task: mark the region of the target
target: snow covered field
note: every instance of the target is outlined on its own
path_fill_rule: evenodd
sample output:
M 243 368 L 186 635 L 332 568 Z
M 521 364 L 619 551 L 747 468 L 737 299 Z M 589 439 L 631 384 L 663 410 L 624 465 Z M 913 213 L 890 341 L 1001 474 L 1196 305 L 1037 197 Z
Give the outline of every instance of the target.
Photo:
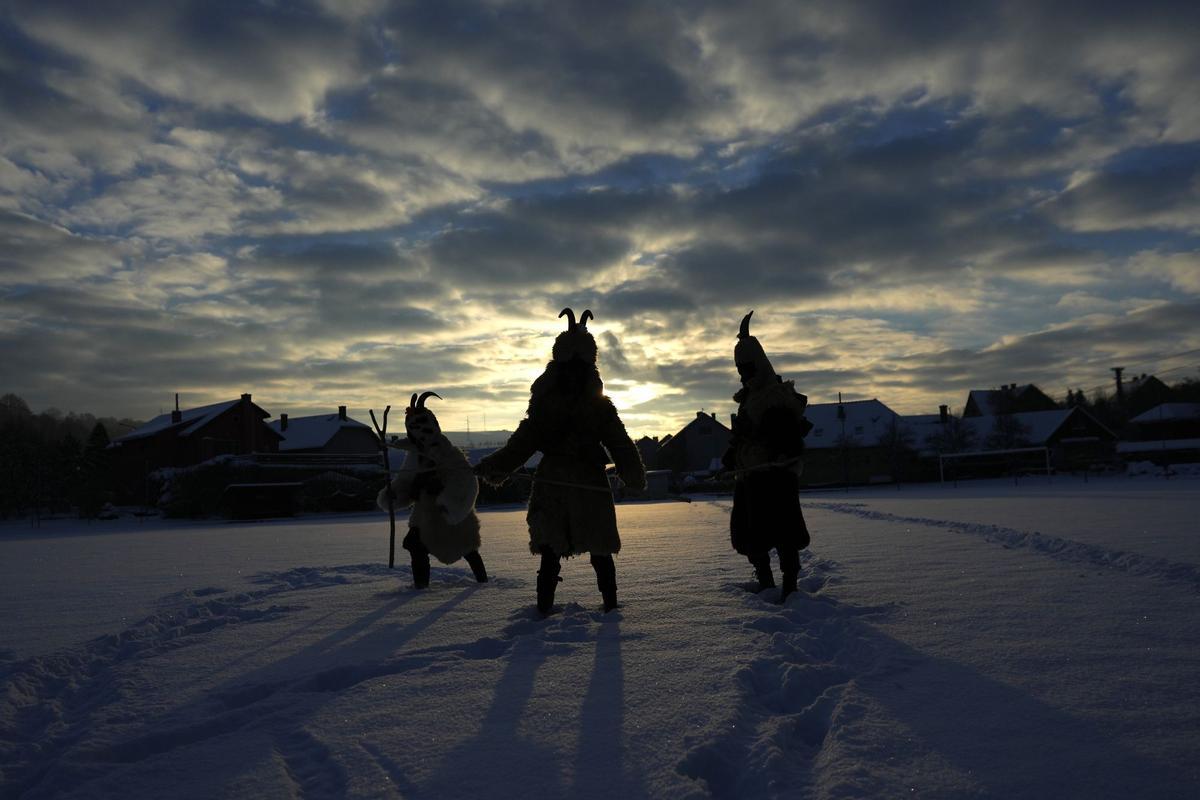
M 464 565 L 436 566 L 430 591 L 411 592 L 405 551 L 393 572 L 386 569 L 387 523 L 383 515 L 234 524 L 64 522 L 0 527 L 0 797 L 243 798 L 425 797 L 909 797 L 1182 798 L 1200 795 L 1200 480 L 1111 479 L 888 488 L 803 496 L 814 542 L 805 556 L 802 592 L 780 608 L 771 592 L 749 593 L 751 569 L 727 547 L 728 498 L 618 506 L 625 548 L 617 560 L 622 610 L 604 616 L 586 558 L 565 564 L 557 614 L 543 620 L 533 610 L 535 559 L 527 553 L 523 510 L 482 511 L 485 559 L 494 581 L 477 586 Z

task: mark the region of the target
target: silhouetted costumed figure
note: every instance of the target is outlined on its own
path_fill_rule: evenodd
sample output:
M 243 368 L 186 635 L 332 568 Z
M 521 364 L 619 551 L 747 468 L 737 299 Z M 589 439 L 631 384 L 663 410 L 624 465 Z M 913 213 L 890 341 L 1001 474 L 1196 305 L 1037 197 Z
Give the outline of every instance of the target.
M 423 405 L 429 396 L 440 397 L 431 391 L 419 395 L 414 393 L 405 414 L 405 426 L 410 447 L 404 465 L 390 484 L 396 507 L 412 506 L 408 532 L 401 545 L 410 552 L 414 585 L 419 589 L 428 587 L 431 571 L 430 554 L 446 565 L 465 558 L 478 582 L 486 582 L 488 578 L 479 550 L 481 543 L 479 521 L 474 509 L 478 491 L 478 482 L 464 454 L 442 433 L 435 415 Z M 388 487 L 378 494 L 377 503 L 385 511 L 388 507 Z
M 732 439 L 723 459 L 726 469 L 737 470 L 731 522 L 731 539 L 734 550 L 747 557 L 757 573 L 760 590 L 775 587 L 769 550 L 777 550 L 782 574 L 781 601 L 796 590 L 799 570 L 799 552 L 811 542 L 801 510 L 798 493 L 805 437 L 813 425 L 803 416 L 808 398 L 794 390 L 793 381 L 783 381 L 774 371 L 759 341 L 748 332 L 752 311 L 743 318 L 735 348 L 735 361 L 743 387 L 733 396 L 739 407 L 732 423 Z
M 610 454 L 620 479 L 634 490 L 645 487 L 645 472 L 638 450 L 627 433 L 611 400 L 603 394 L 603 385 L 596 365 L 597 345 L 585 326 L 592 313 L 586 309 L 577 324 L 572 309 L 564 309 L 559 316 L 568 316 L 568 329 L 557 336 L 553 349 L 553 359 L 532 385 L 527 415 L 502 449 L 484 458 L 475 470 L 491 484 L 501 484 L 506 476 L 523 465 L 538 450 L 543 454 L 535 475 L 527 512 L 531 553 L 542 556 L 537 581 L 537 608 L 544 614 L 551 612 L 563 558 L 589 552 L 606 612 L 617 606 L 614 557 L 621 545 L 606 469 Z

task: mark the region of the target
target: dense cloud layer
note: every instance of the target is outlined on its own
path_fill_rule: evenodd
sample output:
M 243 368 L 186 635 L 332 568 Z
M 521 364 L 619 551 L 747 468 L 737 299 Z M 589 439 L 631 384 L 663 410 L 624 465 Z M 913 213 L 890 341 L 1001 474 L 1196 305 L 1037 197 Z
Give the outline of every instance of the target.
M 195 405 L 251 391 L 272 412 L 378 406 L 428 388 L 446 395 L 445 424 L 513 425 L 547 357 L 563 305 L 594 309 L 606 382 L 635 432 L 668 433 L 699 409 L 728 410 L 736 383 L 730 360 L 738 320 L 751 307 L 766 350 L 815 399 L 873 396 L 906 413 L 960 405 L 967 389 L 1034 380 L 1052 393 L 1103 385 L 1113 364 L 1180 377 L 1196 370 L 1183 354 L 1200 344 L 1200 51 L 1193 42 L 1200 11 L 1194 3 L 709 3 L 557 2 L 68 3 L 18 0 L 0 14 L 0 348 L 0 384 L 32 403 L 146 418 L 180 390 Z

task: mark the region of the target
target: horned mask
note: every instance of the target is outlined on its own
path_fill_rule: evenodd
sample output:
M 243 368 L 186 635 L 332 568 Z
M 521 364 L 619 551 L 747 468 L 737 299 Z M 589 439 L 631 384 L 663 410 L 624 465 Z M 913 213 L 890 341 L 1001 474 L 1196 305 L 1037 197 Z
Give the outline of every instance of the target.
M 425 407 L 425 402 L 430 396 L 441 399 L 439 395 L 431 391 L 426 391 L 418 396 L 417 392 L 412 394 L 409 406 L 405 411 L 405 427 L 409 439 L 422 449 L 431 445 L 441 436 L 441 430 L 437 419 L 432 410 Z
M 577 323 L 573 310 L 569 308 L 563 308 L 558 317 L 568 316 L 568 328 L 557 336 L 552 351 L 553 359 L 562 363 L 575 359 L 595 365 L 597 357 L 597 347 L 593 337 L 586 327 L 588 320 L 595 318 L 590 310 L 584 310 Z
M 751 389 L 768 385 L 776 381 L 776 375 L 770 362 L 758 339 L 750 334 L 749 326 L 753 311 L 751 311 L 742 319 L 734 352 L 735 363 L 744 386 Z

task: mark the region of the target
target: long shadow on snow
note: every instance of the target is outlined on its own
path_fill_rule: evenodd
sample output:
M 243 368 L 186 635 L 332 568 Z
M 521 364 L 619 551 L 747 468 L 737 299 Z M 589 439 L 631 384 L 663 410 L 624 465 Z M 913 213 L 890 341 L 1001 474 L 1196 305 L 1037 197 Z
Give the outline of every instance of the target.
M 859 690 L 876 701 L 932 751 L 943 757 L 979 783 L 988 798 L 1041 797 L 1092 799 L 1099 797 L 1158 798 L 1194 796 L 1195 776 L 1185 776 L 1179 766 L 1134 752 L 1097 721 L 1083 719 L 1051 706 L 1024 691 L 991 678 L 972 667 L 945 658 L 931 657 L 876 631 L 880 645 L 914 666 L 899 680 L 883 677 L 859 681 Z
M 399 673 L 428 664 L 429 656 L 392 656 L 396 649 L 417 636 L 477 590 L 473 582 L 446 601 L 412 622 L 377 624 L 416 595 L 405 594 L 310 645 L 271 664 L 235 676 L 197 700 L 171 710 L 157 719 L 137 726 L 147 732 L 129 737 L 102 749 L 71 753 L 77 735 L 45 755 L 36 768 L 36 779 L 23 781 L 14 796 L 52 796 L 80 789 L 85 784 L 112 779 L 123 767 L 182 748 L 202 745 L 209 740 L 244 729 L 262 731 L 272 744 L 265 749 L 251 745 L 238 750 L 240 763 L 228 763 L 227 775 L 241 774 L 244 767 L 274 756 L 281 759 L 300 792 L 338 792 L 346 787 L 345 777 L 319 741 L 303 730 L 304 720 L 311 717 L 338 692 L 369 678 Z M 88 704 L 91 715 L 104 708 L 104 702 Z M 348 646 L 336 646 L 357 636 Z
M 1095 722 L 1076 717 L 965 665 L 922 652 L 884 633 L 865 620 L 887 614 L 888 607 L 861 608 L 846 604 L 823 592 L 831 577 L 822 575 L 822 563 L 806 558 L 805 590 L 781 609 L 770 604 L 771 591 L 742 597 L 749 610 L 760 612 L 742 627 L 768 635 L 762 650 L 732 675 L 743 689 L 732 719 L 713 736 L 693 747 L 678 765 L 678 772 L 694 779 L 715 798 L 802 796 L 820 789 L 835 796 L 888 796 L 904 789 L 895 785 L 896 753 L 934 754 L 951 763 L 974 785 L 971 796 L 1084 798 L 1103 797 L 1183 797 L 1194 787 L 1178 767 L 1137 754 Z M 863 730 L 878 730 L 879 720 L 872 720 L 867 728 L 856 727 L 872 706 L 880 707 L 893 719 L 884 722 L 897 731 L 915 734 L 915 740 L 882 741 L 877 733 L 863 737 Z M 848 758 L 863 764 L 846 778 Z M 920 785 L 922 778 L 914 773 L 904 786 Z M 881 763 L 878 772 L 871 769 L 872 760 Z M 834 773 L 821 774 L 832 763 Z
M 604 620 L 597 634 L 591 680 L 581 709 L 578 750 L 574 766 L 574 780 L 569 795 L 573 797 L 612 796 L 624 798 L 639 798 L 649 796 L 639 776 L 630 773 L 624 763 L 624 720 L 625 700 L 619 612 L 611 612 L 611 617 Z
M 505 668 L 495 687 L 491 704 L 484 715 L 477 734 L 458 745 L 445 755 L 437 770 L 421 788 L 420 796 L 443 798 L 466 797 L 565 797 L 566 793 L 554 752 L 537 744 L 521 733 L 520 725 L 533 692 L 537 673 L 549 656 L 570 652 L 572 644 L 561 642 L 547 642 L 536 626 L 545 626 L 543 620 L 519 620 L 508 628 L 521 632 L 513 640 Z M 521 609 L 513 617 L 525 614 Z

